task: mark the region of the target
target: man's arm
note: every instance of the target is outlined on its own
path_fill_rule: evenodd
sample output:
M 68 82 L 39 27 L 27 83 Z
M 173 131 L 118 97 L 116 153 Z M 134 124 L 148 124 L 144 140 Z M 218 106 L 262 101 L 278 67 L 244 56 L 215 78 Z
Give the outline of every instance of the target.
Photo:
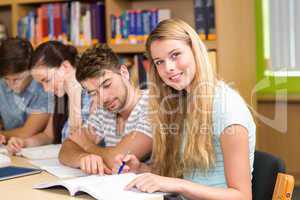
M 59 153 L 59 160 L 62 164 L 75 168 L 80 168 L 80 158 L 83 154 L 87 154 L 87 152 L 74 142 L 71 140 L 67 138 L 63 143 L 61 149 Z
M 46 126 L 51 115 L 52 114 L 46 113 L 31 113 L 28 118 L 22 127 L 17 128 L 9 130 L 5 130 L 0 132 L 2 134 L 8 139 L 11 137 L 15 137 L 26 138 L 34 135 L 42 131 Z
M 135 155 L 139 160 L 143 158 L 151 152 L 152 148 L 152 138 L 142 133 L 138 132 L 133 132 L 123 137 L 121 141 L 114 147 L 100 147 L 96 144 L 90 141 L 87 135 L 88 134 L 77 133 L 70 136 L 71 140 L 79 144 L 84 151 L 91 154 L 95 154 L 101 156 L 104 161 L 110 169 L 114 169 L 114 162 L 115 157 L 119 154 L 124 154 L 128 151 L 130 151 L 130 153 Z
M 93 154 L 88 153 L 83 150 L 80 146 L 73 142 L 69 139 L 66 139 L 63 144 L 59 154 L 59 159 L 62 164 L 75 168 L 79 168 L 84 172 L 88 174 L 98 174 L 102 175 L 105 173 L 107 174 L 111 174 L 111 170 L 107 167 L 100 156 Z

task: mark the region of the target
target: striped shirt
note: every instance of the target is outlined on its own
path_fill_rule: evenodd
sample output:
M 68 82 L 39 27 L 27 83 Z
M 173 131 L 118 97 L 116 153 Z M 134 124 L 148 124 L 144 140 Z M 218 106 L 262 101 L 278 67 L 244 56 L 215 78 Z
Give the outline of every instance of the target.
M 134 132 L 138 132 L 146 135 L 152 138 L 152 130 L 149 122 L 147 118 L 147 113 L 148 103 L 149 94 L 148 90 L 144 90 L 139 100 L 131 112 L 125 124 L 124 133 L 117 133 L 116 124 L 117 126 L 117 115 L 102 108 L 98 108 L 95 113 L 91 115 L 87 121 L 87 125 L 93 128 L 96 134 L 100 136 L 104 141 L 106 146 L 114 146 L 120 142 L 123 137 L 130 134 Z

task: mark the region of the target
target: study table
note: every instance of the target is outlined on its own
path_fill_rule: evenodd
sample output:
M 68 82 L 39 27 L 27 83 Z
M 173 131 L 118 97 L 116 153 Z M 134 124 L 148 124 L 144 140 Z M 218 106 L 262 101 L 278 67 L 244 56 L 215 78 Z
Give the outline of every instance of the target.
M 23 200 L 27 199 L 34 200 L 39 200 L 43 199 L 48 200 L 48 199 L 55 200 L 67 200 L 73 199 L 71 200 L 84 199 L 93 199 L 92 197 L 86 194 L 81 194 L 74 197 L 70 196 L 67 190 L 62 188 L 56 188 L 40 190 L 36 189 L 32 189 L 32 186 L 44 182 L 50 182 L 58 180 L 58 178 L 44 171 L 38 174 L 21 177 L 2 181 L 0 181 L 0 191 L 1 199 L 6 200 Z M 25 158 L 13 156 L 11 157 L 12 161 L 12 165 L 17 166 L 29 167 L 33 167 Z M 149 200 L 163 200 L 163 198 L 152 198 Z

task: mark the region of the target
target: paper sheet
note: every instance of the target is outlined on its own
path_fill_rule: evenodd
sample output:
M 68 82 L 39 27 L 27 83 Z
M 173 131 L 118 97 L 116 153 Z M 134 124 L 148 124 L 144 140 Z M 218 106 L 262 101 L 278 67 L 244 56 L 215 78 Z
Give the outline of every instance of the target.
M 86 176 L 88 174 L 86 174 L 79 169 L 73 168 L 60 164 L 59 160 L 57 159 L 44 159 L 42 160 L 30 160 L 29 162 L 34 165 L 52 174 L 57 177 L 62 178 L 78 177 L 82 176 Z
M 17 155 L 23 156 L 26 158 L 33 160 L 38 159 L 42 159 L 57 158 L 61 147 L 61 144 L 56 144 L 58 145 L 51 144 L 53 145 L 47 145 L 35 147 L 25 148 L 22 149 Z

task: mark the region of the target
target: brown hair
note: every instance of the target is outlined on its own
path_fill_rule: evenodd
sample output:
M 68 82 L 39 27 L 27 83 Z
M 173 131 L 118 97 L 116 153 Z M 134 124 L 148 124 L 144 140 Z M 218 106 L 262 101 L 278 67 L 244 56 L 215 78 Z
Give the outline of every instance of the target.
M 24 39 L 16 38 L 10 38 L 2 40 L 0 47 L 0 77 L 1 77 L 12 74 L 20 73 L 25 71 L 29 69 L 30 68 L 33 50 L 33 48 L 30 42 Z
M 87 79 L 88 78 L 92 78 L 97 77 L 103 75 L 103 70 L 107 69 L 113 71 L 118 72 L 120 68 L 119 61 L 117 55 L 105 44 L 98 44 L 86 50 L 81 57 L 76 67 L 76 79 L 80 82 Z
M 76 48 L 74 46 L 70 45 L 63 44 L 62 42 L 56 41 L 49 41 L 41 44 L 35 49 L 32 58 L 32 63 L 31 68 L 34 68 L 42 64 L 45 65 L 50 68 L 59 67 L 65 60 L 69 61 L 72 66 L 75 66 L 78 56 L 78 52 Z
M 78 55 L 77 49 L 73 46 L 64 44 L 58 41 L 49 41 L 39 45 L 34 51 L 32 59 L 32 63 L 31 68 L 39 67 L 39 65 L 43 65 L 49 68 L 59 67 L 63 62 L 67 60 L 74 67 L 77 61 Z M 54 131 L 54 143 L 61 143 L 61 132 L 63 128 L 65 123 L 67 120 L 69 115 L 68 104 L 68 96 L 64 95 L 63 97 L 59 97 L 55 96 L 54 103 L 53 129 Z

